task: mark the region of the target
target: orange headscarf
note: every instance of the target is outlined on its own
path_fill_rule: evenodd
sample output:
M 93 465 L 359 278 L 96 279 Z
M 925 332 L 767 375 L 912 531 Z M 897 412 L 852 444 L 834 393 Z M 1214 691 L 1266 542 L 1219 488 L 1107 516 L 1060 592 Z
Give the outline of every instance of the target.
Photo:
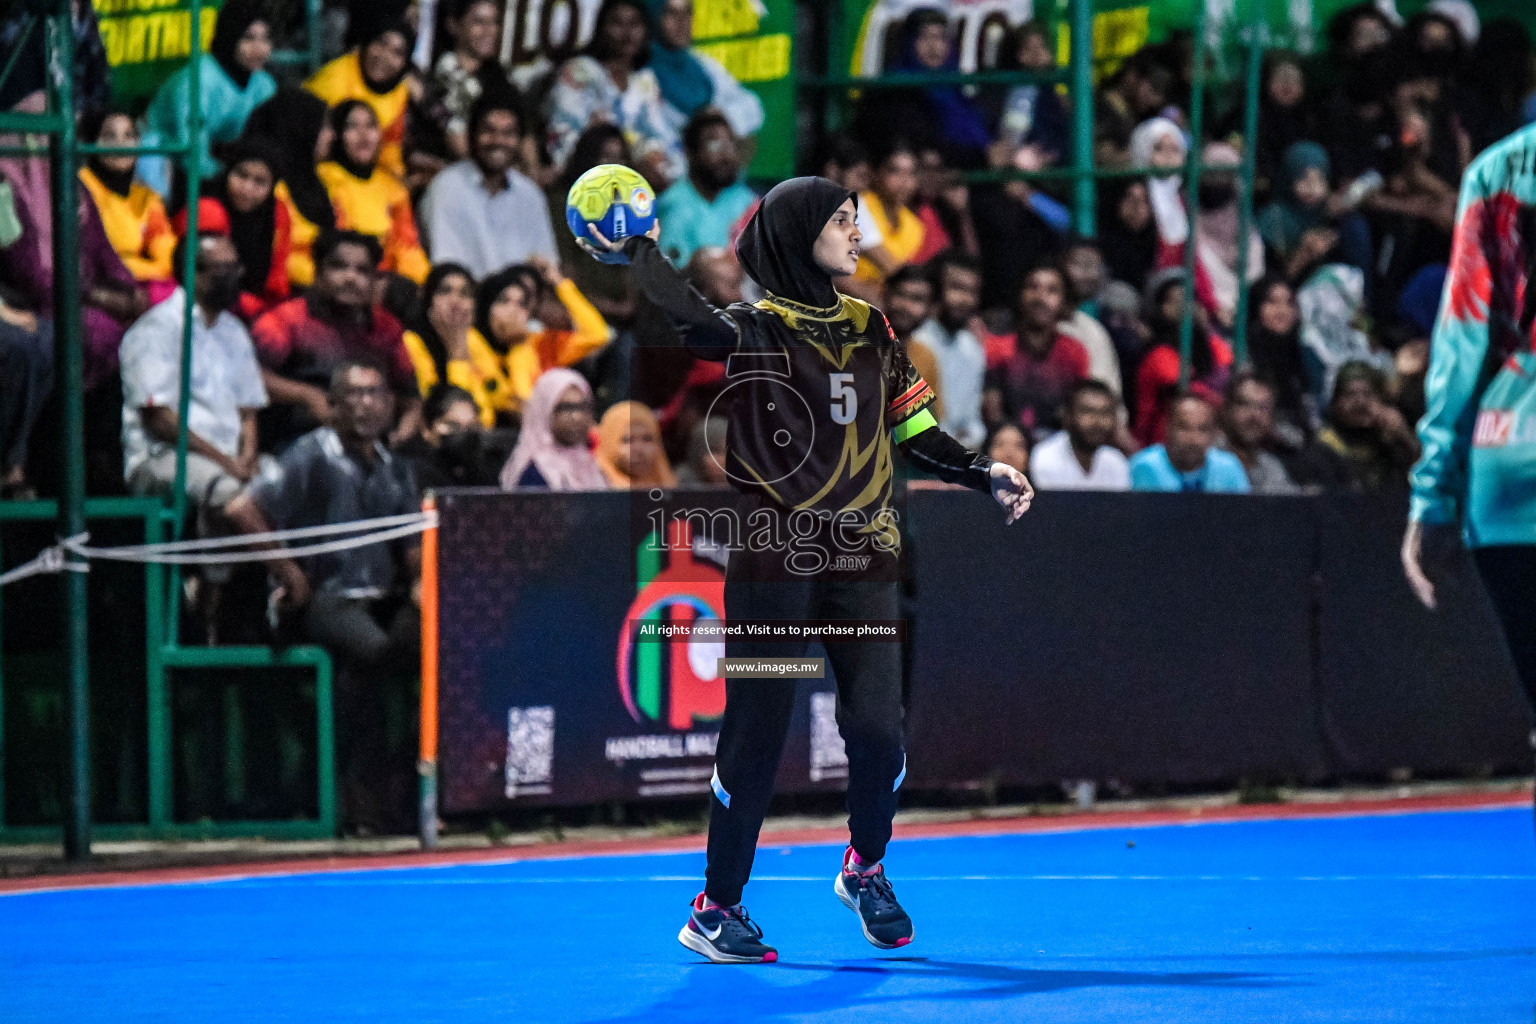
M 617 488 L 660 487 L 671 488 L 676 486 L 676 479 L 661 444 L 660 430 L 656 417 L 648 407 L 636 401 L 622 401 L 609 408 L 602 418 L 598 427 L 598 443 L 594 453 L 596 461 L 611 484 Z M 656 459 L 649 472 L 642 476 L 632 477 L 619 468 L 618 462 L 623 437 L 632 430 L 648 430 L 654 439 Z

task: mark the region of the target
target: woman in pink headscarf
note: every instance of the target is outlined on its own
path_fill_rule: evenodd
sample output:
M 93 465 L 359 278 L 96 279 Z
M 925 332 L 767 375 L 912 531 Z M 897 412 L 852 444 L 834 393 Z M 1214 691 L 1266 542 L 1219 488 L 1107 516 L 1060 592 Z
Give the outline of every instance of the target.
M 506 490 L 534 487 L 558 491 L 607 490 L 610 485 L 589 447 L 589 434 L 593 425 L 593 396 L 589 385 L 581 375 L 570 369 L 557 367 L 546 371 L 537 379 L 525 407 L 518 441 L 500 476 L 500 485 Z

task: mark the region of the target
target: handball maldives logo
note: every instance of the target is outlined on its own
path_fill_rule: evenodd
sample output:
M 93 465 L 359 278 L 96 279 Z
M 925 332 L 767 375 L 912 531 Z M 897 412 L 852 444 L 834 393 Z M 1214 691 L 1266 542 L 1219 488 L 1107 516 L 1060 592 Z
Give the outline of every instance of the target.
M 627 711 L 636 722 L 662 721 L 673 730 L 689 730 L 702 721 L 716 720 L 724 713 L 725 681 L 717 675 L 719 658 L 724 657 L 724 640 L 695 638 L 636 641 L 631 628 L 643 622 L 684 625 L 703 620 L 724 621 L 724 574 L 711 563 L 698 561 L 693 554 L 689 524 L 675 519 L 667 526 L 667 544 L 661 546 L 654 531 L 636 550 L 637 578 L 643 582 L 621 625 L 617 655 L 617 683 Z M 657 565 L 660 556 L 669 559 L 664 567 Z

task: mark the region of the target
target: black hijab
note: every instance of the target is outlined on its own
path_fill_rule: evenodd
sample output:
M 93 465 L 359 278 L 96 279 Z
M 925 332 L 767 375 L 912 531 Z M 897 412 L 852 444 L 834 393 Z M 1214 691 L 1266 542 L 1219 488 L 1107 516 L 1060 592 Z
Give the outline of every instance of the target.
M 252 73 L 240 65 L 236 57 L 236 50 L 241 39 L 249 28 L 256 22 L 270 23 L 264 0 L 227 0 L 218 13 L 208 52 L 237 86 L 243 90 L 249 82 Z
M 808 176 L 785 180 L 767 193 L 736 243 L 736 254 L 745 271 L 770 294 L 822 310 L 839 304 L 830 276 L 816 264 L 812 256 L 814 244 L 831 217 L 845 201 L 856 198 L 856 194 L 825 178 Z
M 281 152 L 283 163 L 281 175 L 294 205 L 302 216 L 322 230 L 335 227 L 335 215 L 328 194 L 315 172 L 315 147 L 327 115 L 327 103 L 305 90 L 284 85 L 274 96 L 257 107 L 246 122 L 245 134 L 268 138 Z
M 1159 241 L 1155 218 L 1150 217 L 1141 230 L 1133 230 L 1120 219 L 1119 208 L 1126 194 L 1136 183 L 1127 179 L 1107 184 L 1101 195 L 1099 210 L 1099 242 L 1109 279 L 1122 281 L 1140 291 L 1155 263 Z
M 359 108 L 367 109 L 373 115 L 372 108 L 363 100 L 351 99 L 343 101 L 330 109 L 329 114 L 334 133 L 329 159 L 339 165 L 349 173 L 361 180 L 365 181 L 372 177 L 379 157 L 378 150 L 374 153 L 373 160 L 365 164 L 354 161 L 347 152 L 344 140 L 345 127 L 352 112 Z
M 114 171 L 106 165 L 104 157 L 93 155 L 87 161 L 88 166 L 96 177 L 108 190 L 125 199 L 130 193 L 135 174 L 135 166 L 125 171 Z M 79 127 L 79 137 L 84 141 L 91 144 L 99 143 L 101 133 L 107 120 L 114 115 L 129 116 L 122 108 L 113 107 L 100 111 L 88 112 L 81 117 Z
M 260 162 L 267 166 L 273 177 L 274 187 L 280 176 L 282 162 L 275 145 L 260 137 L 246 135 L 230 146 L 225 162 L 226 169 L 215 181 L 211 193 L 224 207 L 230 223 L 230 238 L 236 249 L 242 265 L 241 290 L 257 295 L 265 293 L 267 277 L 271 271 L 276 223 L 276 200 L 271 194 L 253 210 L 241 213 L 228 198 L 228 178 L 231 170 L 246 162 Z
M 361 76 L 366 87 L 376 94 L 383 95 L 393 91 L 411 70 L 410 55 L 414 48 L 416 39 L 415 33 L 404 17 L 407 4 L 394 0 L 369 0 L 365 3 L 354 3 L 351 9 L 346 41 L 347 45 L 356 48 Z M 362 51 L 374 41 L 391 32 L 399 33 L 405 41 L 407 58 L 398 74 L 385 82 L 375 82 L 368 79 Z

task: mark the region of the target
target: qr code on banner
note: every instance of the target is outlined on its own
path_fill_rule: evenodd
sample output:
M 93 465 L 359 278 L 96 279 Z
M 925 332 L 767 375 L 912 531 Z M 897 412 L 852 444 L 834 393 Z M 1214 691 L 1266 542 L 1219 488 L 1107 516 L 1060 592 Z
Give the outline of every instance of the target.
M 809 774 L 811 782 L 819 782 L 825 779 L 846 778 L 848 762 L 843 741 L 836 722 L 836 692 L 817 692 L 810 695 L 810 761 Z
M 521 795 L 548 795 L 551 791 L 555 728 L 555 710 L 551 705 L 523 708 L 513 707 L 509 709 L 507 754 L 505 769 L 505 794 L 509 799 Z

